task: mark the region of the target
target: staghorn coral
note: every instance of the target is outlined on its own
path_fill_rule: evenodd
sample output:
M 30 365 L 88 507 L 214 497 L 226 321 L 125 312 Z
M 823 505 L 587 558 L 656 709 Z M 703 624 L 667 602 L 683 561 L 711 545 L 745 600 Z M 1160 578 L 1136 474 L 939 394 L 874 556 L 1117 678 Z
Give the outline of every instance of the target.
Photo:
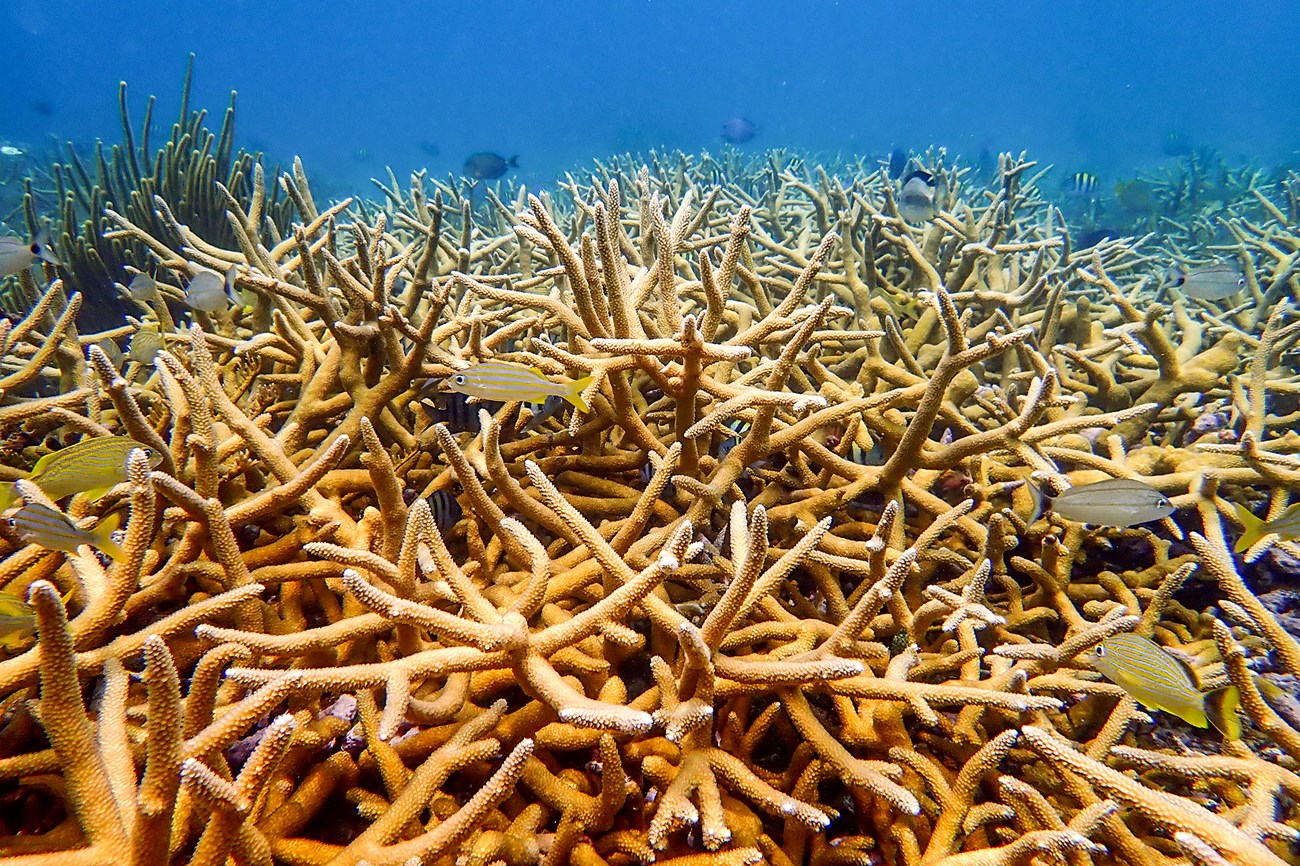
M 19 479 L 41 454 L 78 436 L 125 432 L 166 455 L 155 471 L 137 454 L 126 482 L 97 502 L 74 496 L 66 510 L 79 520 L 129 508 L 121 562 L 3 541 L 0 588 L 32 597 L 40 637 L 0 666 L 3 863 L 98 862 L 290 863 L 768 863 L 1284 862 L 1297 839 L 1298 732 L 1273 708 L 1252 667 L 1300 675 L 1300 646 L 1248 588 L 1226 542 L 1235 502 L 1266 488 L 1279 510 L 1297 487 L 1288 414 L 1297 228 L 1275 204 L 1265 225 L 1234 223 L 1255 270 L 1250 302 L 1240 307 L 1153 300 L 1159 260 L 1120 240 L 1075 253 L 1058 213 L 1037 194 L 1032 162 L 1004 156 L 996 185 L 977 189 L 935 152 L 930 166 L 947 180 L 942 213 L 921 228 L 900 219 L 887 179 L 849 167 L 841 177 L 774 153 L 751 163 L 663 156 L 644 168 L 618 161 L 550 196 L 489 197 L 479 210 L 445 184 L 385 185 L 383 209 L 317 208 L 302 174 L 283 180 L 301 220 L 284 237 L 265 237 L 260 200 L 228 212 L 235 242 L 223 246 L 154 199 L 156 226 L 112 210 L 110 240 L 142 244 L 172 273 L 237 266 L 238 286 L 256 302 L 175 326 L 164 304 L 141 312 L 167 341 L 154 366 L 114 366 L 55 281 L 23 322 L 3 323 L 5 477 Z M 1180 727 L 1162 729 L 1082 660 L 1093 645 L 1129 629 L 1179 649 L 1206 685 L 1232 681 L 1251 723 L 1246 738 L 1217 745 Z M 480 413 L 478 433 L 457 433 L 429 393 L 446 374 L 493 356 L 592 381 L 588 416 L 568 412 L 527 431 L 532 411 L 516 403 Z M 1181 508 L 1178 521 L 1119 531 L 1034 516 L 1026 479 L 1057 489 L 1107 476 L 1143 477 Z M 1190 439 L 1200 402 L 1228 407 L 1236 441 Z M 1191 580 L 1210 587 L 1224 618 L 1184 604 Z M 430 498 L 455 495 L 462 516 L 440 527 Z M 39 384 L 51 393 L 19 399 L 13 388 Z

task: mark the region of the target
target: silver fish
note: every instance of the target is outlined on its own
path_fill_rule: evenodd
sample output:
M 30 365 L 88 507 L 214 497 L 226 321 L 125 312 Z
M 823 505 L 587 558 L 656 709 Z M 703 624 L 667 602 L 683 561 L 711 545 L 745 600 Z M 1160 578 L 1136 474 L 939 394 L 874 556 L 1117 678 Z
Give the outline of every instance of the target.
M 49 229 L 45 227 L 32 241 L 25 241 L 16 237 L 0 237 L 0 276 L 10 276 L 21 272 L 40 260 L 56 265 L 63 264 L 53 250 Z
M 1074 486 L 1053 499 L 1050 506 L 1052 511 L 1069 520 L 1096 525 L 1126 527 L 1161 519 L 1170 515 L 1176 510 L 1165 495 L 1149 485 L 1133 479 L 1113 478 L 1093 483 Z
M 910 173 L 903 182 L 898 201 L 899 212 L 907 222 L 921 222 L 933 217 L 935 212 L 935 199 L 936 187 L 932 176 L 927 172 L 918 169 Z
M 127 289 L 132 299 L 142 302 L 147 302 L 156 296 L 158 292 L 158 285 L 154 278 L 148 274 L 140 273 L 135 276 L 128 285 Z
M 1190 297 L 1204 300 L 1220 300 L 1229 298 L 1246 287 L 1246 278 L 1238 266 L 1230 263 L 1218 263 L 1196 268 L 1185 272 L 1179 269 L 1173 274 L 1173 285 L 1179 286 L 1184 293 Z
M 202 271 L 191 279 L 186 290 L 186 303 L 192 308 L 206 312 L 214 312 L 225 308 L 231 303 L 238 303 L 233 290 L 236 268 L 232 265 L 225 273 L 224 279 L 213 271 Z

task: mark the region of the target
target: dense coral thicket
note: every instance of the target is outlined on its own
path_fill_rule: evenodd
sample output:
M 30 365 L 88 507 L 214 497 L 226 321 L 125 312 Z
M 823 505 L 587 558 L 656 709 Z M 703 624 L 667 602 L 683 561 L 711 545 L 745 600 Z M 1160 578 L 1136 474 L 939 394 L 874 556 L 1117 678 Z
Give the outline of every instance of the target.
M 1040 197 L 1031 163 L 1006 155 L 987 189 L 931 154 L 941 193 L 934 219 L 909 225 L 884 174 L 850 169 L 835 177 L 784 155 L 724 162 L 682 155 L 600 166 L 590 184 L 473 203 L 421 176 L 385 187 L 381 207 L 317 206 L 301 170 L 278 179 L 298 213 L 288 235 L 268 239 L 261 185 L 227 245 L 176 219 L 165 198 L 153 199 L 156 227 L 111 210 L 109 240 L 147 246 L 166 283 L 235 265 L 241 306 L 176 323 L 165 296 L 139 302 L 139 317 L 106 334 L 78 331 L 80 299 L 54 280 L 22 322 L 0 321 L 3 471 L 29 502 L 45 496 L 25 475 L 39 456 L 83 437 L 124 433 L 164 454 L 156 470 L 134 453 L 126 482 L 96 501 L 79 494 L 61 506 L 87 525 L 116 509 L 127 513 L 121 560 L 47 550 L 0 528 L 0 589 L 31 601 L 37 634 L 0 663 L 0 863 L 646 863 L 1285 863 L 1300 827 L 1300 731 L 1270 681 L 1300 674 L 1300 645 L 1244 581 L 1230 548 L 1239 504 L 1267 496 L 1275 513 L 1299 490 L 1292 311 L 1300 238 L 1285 187 L 1250 189 L 1215 217 L 1247 284 L 1229 301 L 1191 300 L 1161 278 L 1170 259 L 1205 254 L 1187 234 L 1075 247 L 1059 213 Z M 1085 661 L 1093 646 L 1128 630 L 1178 650 L 1205 689 L 1231 681 L 1241 693 L 1246 734 L 1227 740 L 1142 708 Z M 1175 517 L 1134 529 L 1091 527 L 1037 512 L 1028 479 L 1052 492 L 1106 477 L 1143 478 L 1178 507 Z M 460 402 L 438 383 L 487 358 L 522 361 L 557 379 L 591 376 L 588 413 Z M 1283 560 L 1297 551 L 1270 536 L 1251 553 Z M 151 331 L 164 351 L 137 351 Z

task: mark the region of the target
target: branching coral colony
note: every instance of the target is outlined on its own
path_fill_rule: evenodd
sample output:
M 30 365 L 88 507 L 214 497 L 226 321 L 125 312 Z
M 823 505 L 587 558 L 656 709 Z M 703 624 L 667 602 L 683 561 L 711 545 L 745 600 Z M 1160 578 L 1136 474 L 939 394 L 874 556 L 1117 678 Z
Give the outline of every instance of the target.
M 31 602 L 37 635 L 0 660 L 0 844 L 5 864 L 808 863 L 1294 863 L 1300 816 L 1300 734 L 1270 681 L 1300 674 L 1300 645 L 1245 583 L 1230 551 L 1238 502 L 1280 513 L 1300 487 L 1293 316 L 1300 248 L 1292 184 L 1245 191 L 1219 222 L 1248 280 L 1238 299 L 1196 303 L 1161 285 L 1155 243 L 1114 240 L 1080 251 L 1035 187 L 1032 162 L 1004 156 L 997 186 L 978 189 L 934 153 L 929 166 L 948 180 L 938 216 L 921 226 L 903 222 L 884 176 L 851 166 L 835 177 L 779 155 L 733 164 L 682 156 L 601 166 L 590 187 L 571 180 L 555 194 L 471 202 L 421 176 L 385 187 L 383 207 L 316 206 L 301 168 L 277 180 L 299 212 L 290 235 L 267 247 L 260 171 L 251 208 L 229 212 L 238 248 L 215 247 L 154 202 L 169 241 L 113 212 L 114 236 L 144 244 L 173 277 L 236 267 L 243 307 L 181 319 L 163 298 L 140 303 L 139 319 L 109 335 L 77 332 L 78 300 L 54 280 L 25 320 L 0 323 L 4 478 L 22 480 L 38 456 L 87 436 L 126 434 L 164 455 L 156 470 L 133 452 L 125 482 L 98 500 L 79 494 L 61 507 L 87 527 L 113 510 L 128 513 L 119 561 L 3 540 L 0 589 Z M 1242 694 L 1245 736 L 1225 742 L 1140 706 L 1089 667 L 1087 651 L 1124 630 L 1150 636 L 1186 659 L 1203 689 L 1232 682 Z M 471 403 L 478 418 L 452 412 L 438 381 L 487 358 L 523 362 L 556 379 L 592 376 L 589 414 Z M 1142 478 L 1171 498 L 1177 518 L 1137 529 L 1096 528 L 1033 513 L 1030 476 L 1050 492 L 1106 477 Z M 166 345 L 151 363 L 112 364 L 101 340 L 156 328 Z M 1279 561 L 1300 552 L 1271 535 L 1246 557 Z M 43 501 L 39 486 L 18 480 L 24 499 Z

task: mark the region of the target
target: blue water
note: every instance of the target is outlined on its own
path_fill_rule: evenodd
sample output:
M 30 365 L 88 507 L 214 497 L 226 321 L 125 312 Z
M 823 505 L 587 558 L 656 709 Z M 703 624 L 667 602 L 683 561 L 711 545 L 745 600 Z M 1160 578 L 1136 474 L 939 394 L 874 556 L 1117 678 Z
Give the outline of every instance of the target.
M 301 155 L 313 176 L 361 188 L 391 164 L 400 176 L 421 165 L 439 174 L 459 171 L 466 155 L 482 149 L 519 157 L 521 179 L 535 186 L 611 153 L 655 147 L 717 150 L 722 120 L 743 115 L 761 128 L 746 149 L 787 146 L 827 153 L 884 155 L 895 145 L 920 149 L 935 143 L 974 157 L 981 149 L 1023 151 L 1066 172 L 1087 169 L 1105 180 L 1162 161 L 1161 142 L 1174 131 L 1233 160 L 1294 161 L 1300 143 L 1300 14 L 1294 2 L 900 2 L 697 2 L 662 0 L 574 4 L 513 0 L 467 3 L 102 2 L 8 0 L 0 11 L 0 139 L 33 149 L 52 141 L 118 140 L 116 82 L 128 80 L 133 117 L 138 125 L 148 94 L 158 94 L 161 133 L 175 117 L 187 54 L 197 53 L 194 104 L 220 113 L 232 88 L 238 91 L 238 142 L 279 159 Z

